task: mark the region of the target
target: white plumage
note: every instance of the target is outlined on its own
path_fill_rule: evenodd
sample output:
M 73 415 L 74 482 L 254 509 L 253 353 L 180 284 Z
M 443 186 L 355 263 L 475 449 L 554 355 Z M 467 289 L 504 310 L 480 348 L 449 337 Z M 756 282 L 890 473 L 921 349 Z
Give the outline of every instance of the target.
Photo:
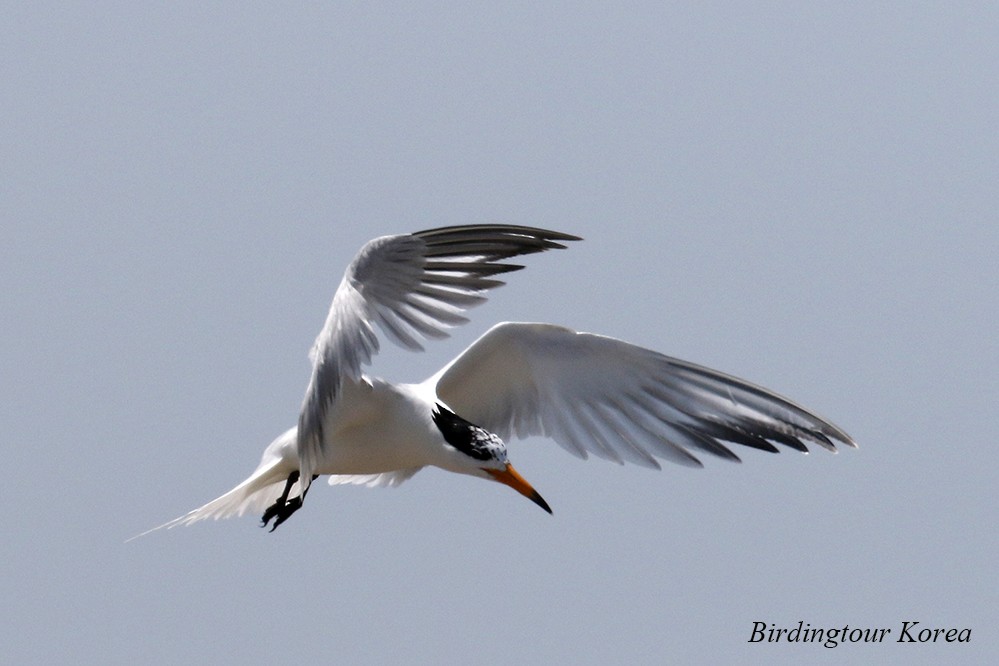
M 469 225 L 378 238 L 366 244 L 350 264 L 336 292 L 324 326 L 312 349 L 313 370 L 297 425 L 270 443 L 253 475 L 224 495 L 160 528 L 266 510 L 265 523 L 276 516 L 275 527 L 300 507 L 313 476 L 330 475 L 330 484 L 399 485 L 427 465 L 509 484 L 550 512 L 546 503 L 510 466 L 501 440 L 476 448 L 490 432 L 502 438 L 546 435 L 579 458 L 589 456 L 659 468 L 659 460 L 700 467 L 697 452 L 738 460 L 727 444 L 733 443 L 775 452 L 777 443 L 805 452 L 809 442 L 835 452 L 835 442 L 856 446 L 846 432 L 784 397 L 739 379 L 617 340 L 548 324 L 500 322 L 437 373 L 420 384 L 393 384 L 361 373 L 380 347 L 375 325 L 400 346 L 420 351 L 421 340 L 447 338 L 447 329 L 468 321 L 461 312 L 484 301 L 487 290 L 503 284 L 497 276 L 523 267 L 502 262 L 511 257 L 561 248 L 578 237 L 541 229 L 509 225 Z

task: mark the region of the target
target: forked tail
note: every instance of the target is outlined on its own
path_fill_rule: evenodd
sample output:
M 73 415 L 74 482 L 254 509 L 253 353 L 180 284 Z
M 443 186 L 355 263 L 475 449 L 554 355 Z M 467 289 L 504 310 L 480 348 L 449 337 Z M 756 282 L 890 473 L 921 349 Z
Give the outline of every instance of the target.
M 161 529 L 169 529 L 179 525 L 189 525 L 202 520 L 227 518 L 243 515 L 249 511 L 260 512 L 277 500 L 291 471 L 284 460 L 275 457 L 259 466 L 252 475 L 228 492 L 206 504 L 183 515 L 132 537 L 127 542 Z M 299 492 L 296 485 L 292 489 L 293 496 Z

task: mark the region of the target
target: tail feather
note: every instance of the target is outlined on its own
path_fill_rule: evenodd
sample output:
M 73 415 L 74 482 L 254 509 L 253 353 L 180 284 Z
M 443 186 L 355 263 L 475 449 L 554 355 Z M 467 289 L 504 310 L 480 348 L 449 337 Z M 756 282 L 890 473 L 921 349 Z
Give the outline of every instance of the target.
M 207 519 L 219 519 L 245 515 L 248 511 L 261 512 L 276 501 L 280 496 L 290 471 L 281 459 L 275 459 L 268 464 L 263 464 L 248 478 L 228 492 L 206 504 L 183 515 L 132 537 L 127 542 L 162 529 L 169 529 L 181 525 L 189 525 Z M 299 492 L 297 482 L 288 496 L 294 496 Z

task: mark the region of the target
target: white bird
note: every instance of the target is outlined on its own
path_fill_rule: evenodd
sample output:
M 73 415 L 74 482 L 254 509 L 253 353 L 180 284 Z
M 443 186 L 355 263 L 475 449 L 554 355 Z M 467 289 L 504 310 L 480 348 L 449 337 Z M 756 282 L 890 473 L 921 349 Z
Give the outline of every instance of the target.
M 738 461 L 725 442 L 775 452 L 777 443 L 807 453 L 806 441 L 835 452 L 835 442 L 857 446 L 845 431 L 784 397 L 739 379 L 612 338 L 542 323 L 498 323 L 436 374 L 419 384 L 396 384 L 361 373 L 380 347 L 375 324 L 399 346 L 421 351 L 420 338 L 447 338 L 447 329 L 466 322 L 463 311 L 486 300 L 485 292 L 504 283 L 495 276 L 524 267 L 501 262 L 511 257 L 565 248 L 562 243 L 582 239 L 568 234 L 514 225 L 467 225 L 382 237 L 368 242 L 350 264 L 336 292 L 324 326 L 311 350 L 312 373 L 297 424 L 268 445 L 256 470 L 235 488 L 209 503 L 152 530 L 262 511 L 262 527 L 274 520 L 272 531 L 300 508 L 313 479 L 330 474 L 329 483 L 395 487 L 427 466 L 505 483 L 551 513 L 549 505 L 510 464 L 504 438 L 544 435 L 584 460 L 591 453 L 609 460 L 659 468 L 659 460 L 700 467 L 695 450 Z

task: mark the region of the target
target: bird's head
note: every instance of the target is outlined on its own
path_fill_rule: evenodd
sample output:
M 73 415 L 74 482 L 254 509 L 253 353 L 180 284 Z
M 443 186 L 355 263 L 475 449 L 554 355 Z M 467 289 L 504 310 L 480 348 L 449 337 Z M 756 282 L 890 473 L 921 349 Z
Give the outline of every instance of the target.
M 458 416 L 439 403 L 431 416 L 447 443 L 463 456 L 468 465 L 467 473 L 491 479 L 509 486 L 532 501 L 550 514 L 552 510 L 542 497 L 514 468 L 508 461 L 506 446 L 500 437 Z

